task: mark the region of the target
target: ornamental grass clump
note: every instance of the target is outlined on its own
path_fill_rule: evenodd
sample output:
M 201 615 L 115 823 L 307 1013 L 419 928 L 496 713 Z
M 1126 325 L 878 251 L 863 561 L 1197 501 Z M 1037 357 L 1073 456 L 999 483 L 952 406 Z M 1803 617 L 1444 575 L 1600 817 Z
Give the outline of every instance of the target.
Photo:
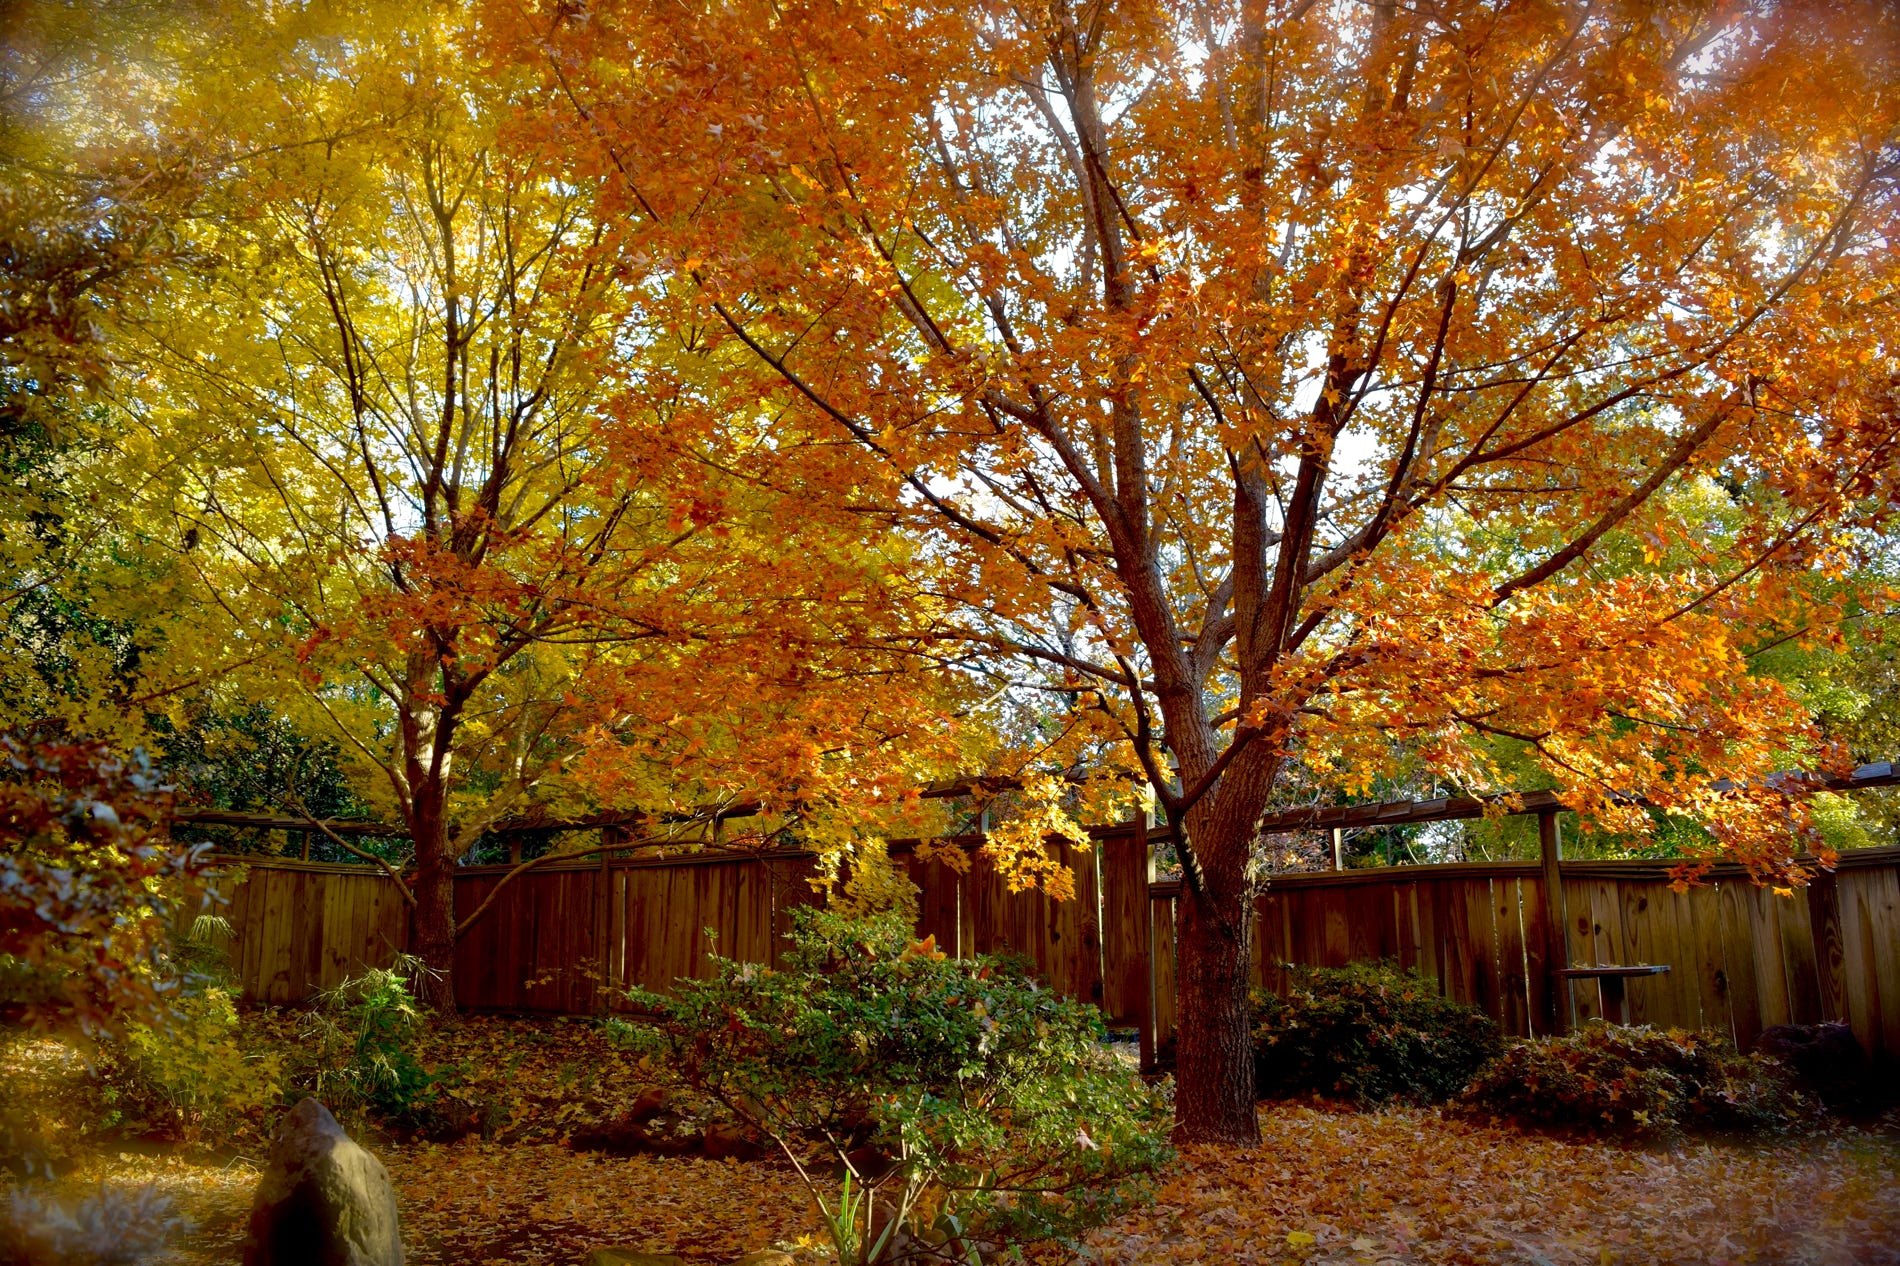
M 1503 1048 L 1497 1025 L 1478 1009 L 1443 997 L 1429 980 L 1386 963 L 1359 962 L 1336 968 L 1296 968 L 1292 987 L 1284 998 L 1264 991 L 1255 993 L 1254 1042 L 1257 1092 L 1263 1099 L 1314 1093 L 1369 1105 L 1393 1101 L 1431 1103 L 1452 1097 Z
M 1517 1041 L 1474 1082 L 1465 1095 L 1467 1104 L 1525 1124 L 1634 1137 L 1666 1136 L 1686 1129 L 1758 1134 L 1783 1129 L 1813 1115 L 1814 1105 L 1796 1091 L 1792 1072 L 1772 1058 L 1740 1054 L 1728 1040 L 1712 1034 L 1606 1024 L 1599 1020 L 1561 1037 Z
M 790 1158 L 817 1203 L 842 1265 L 933 1260 L 973 1263 L 1036 1241 L 1070 1242 L 1148 1196 L 1147 1176 L 1168 1158 L 1169 1103 L 1106 1050 L 1097 1010 L 1063 997 L 996 958 L 955 959 L 915 940 L 900 918 L 849 919 L 828 911 L 798 911 L 784 970 L 717 959 L 713 980 L 680 982 L 675 997 L 634 990 L 632 999 L 647 1012 L 647 1033 L 694 1087 L 717 1098 Z

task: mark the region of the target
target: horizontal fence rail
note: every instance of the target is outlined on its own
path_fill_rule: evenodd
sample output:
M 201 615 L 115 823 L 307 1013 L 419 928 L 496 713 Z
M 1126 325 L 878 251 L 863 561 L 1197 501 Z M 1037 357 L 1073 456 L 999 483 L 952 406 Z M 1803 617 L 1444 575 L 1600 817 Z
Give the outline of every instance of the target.
M 1767 1025 L 1846 1019 L 1869 1052 L 1900 1059 L 1900 846 L 1845 852 L 1835 870 L 1792 892 L 1755 886 L 1738 867 L 1716 866 L 1700 886 L 1673 892 L 1668 861 L 1558 861 L 1559 901 L 1546 902 L 1545 867 L 1535 862 L 1416 865 L 1275 877 L 1257 899 L 1253 976 L 1259 987 L 1284 992 L 1298 968 L 1386 958 L 1420 972 L 1448 996 L 1483 1008 L 1508 1032 L 1526 1036 L 1600 1013 L 1598 982 L 1553 978 L 1553 969 L 1571 966 L 1662 964 L 1671 971 L 1627 983 L 1631 1021 L 1721 1031 L 1746 1048 Z M 765 964 L 779 961 L 794 908 L 819 901 L 811 855 L 707 855 L 562 863 L 518 875 L 459 941 L 454 965 L 458 1003 L 473 1010 L 599 1013 L 621 1005 L 620 994 L 635 984 L 665 992 L 680 978 L 706 978 L 711 954 Z M 1007 951 L 1025 957 L 1057 990 L 1100 1005 L 1110 1025 L 1140 1029 L 1145 1057 L 1165 1059 L 1174 1031 L 1174 916 L 1179 884 L 1154 878 L 1146 832 L 1135 828 L 1099 832 L 1094 850 L 1059 844 L 1076 884 L 1071 902 L 1011 890 L 969 839 L 959 840 L 963 867 L 893 846 L 920 892 L 918 931 L 952 954 Z M 229 968 L 248 1000 L 279 1005 L 301 1002 L 409 948 L 410 914 L 394 883 L 370 867 L 231 857 L 242 877 L 228 889 Z M 509 867 L 466 867 L 455 875 L 455 907 L 466 915 L 488 897 Z M 1553 908 L 1561 920 L 1561 939 L 1548 926 Z

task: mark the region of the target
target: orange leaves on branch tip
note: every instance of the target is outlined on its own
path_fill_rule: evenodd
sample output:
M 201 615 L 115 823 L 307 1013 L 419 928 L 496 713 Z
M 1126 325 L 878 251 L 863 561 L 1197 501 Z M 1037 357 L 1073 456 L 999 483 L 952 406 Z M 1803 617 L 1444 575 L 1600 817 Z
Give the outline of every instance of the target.
M 947 956 L 937 949 L 934 932 L 922 940 L 911 944 L 900 954 L 900 962 L 920 959 L 931 961 L 943 961 Z

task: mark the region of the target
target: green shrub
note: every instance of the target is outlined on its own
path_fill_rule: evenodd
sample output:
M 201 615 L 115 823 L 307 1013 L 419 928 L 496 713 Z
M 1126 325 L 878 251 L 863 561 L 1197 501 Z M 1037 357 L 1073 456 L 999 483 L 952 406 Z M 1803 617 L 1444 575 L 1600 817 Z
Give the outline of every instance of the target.
M 786 971 L 717 959 L 714 980 L 680 982 L 674 998 L 635 991 L 674 1067 L 783 1151 L 798 1167 L 829 1228 L 841 1266 L 884 1261 L 913 1252 L 963 1263 L 1038 1240 L 1070 1241 L 1146 1196 L 1145 1176 L 1167 1158 L 1168 1103 L 1104 1048 L 1096 1009 L 1064 998 L 994 958 L 952 959 L 911 938 L 901 919 L 850 920 L 829 912 L 800 910 Z M 825 1171 L 843 1174 L 834 1191 Z
M 176 997 L 165 1014 L 151 1023 L 126 1024 L 123 1040 L 108 1046 L 100 1066 L 103 1099 L 108 1112 L 118 1118 L 136 1121 L 157 1132 L 195 1141 L 208 1135 L 231 1135 L 261 1116 L 263 1110 L 281 1097 L 282 1060 L 275 1054 L 246 1055 L 238 1043 L 239 1018 L 231 996 L 223 987 L 209 986 Z
M 1771 1058 L 1739 1054 L 1727 1040 L 1713 1035 L 1593 1022 L 1565 1036 L 1516 1042 L 1471 1085 L 1466 1102 L 1525 1124 L 1577 1128 L 1629 1136 L 1664 1135 L 1683 1129 L 1753 1132 L 1785 1128 L 1812 1110 L 1794 1088 L 1790 1072 Z
M 1441 997 L 1430 981 L 1386 963 L 1359 963 L 1336 968 L 1298 968 L 1287 997 L 1256 992 L 1254 1040 L 1257 1092 L 1263 1097 L 1317 1093 L 1368 1104 L 1392 1101 L 1433 1102 L 1452 1097 L 1503 1048 L 1496 1024 L 1479 1010 Z
M 444 1075 L 424 1068 L 414 1050 L 427 1016 L 410 989 L 410 977 L 425 969 L 419 960 L 401 954 L 390 968 L 371 969 L 319 995 L 318 1005 L 306 1015 L 300 1035 L 304 1059 L 297 1076 L 300 1087 L 321 1100 L 340 1117 L 359 1118 L 371 1112 L 397 1125 L 422 1124 L 441 1091 Z

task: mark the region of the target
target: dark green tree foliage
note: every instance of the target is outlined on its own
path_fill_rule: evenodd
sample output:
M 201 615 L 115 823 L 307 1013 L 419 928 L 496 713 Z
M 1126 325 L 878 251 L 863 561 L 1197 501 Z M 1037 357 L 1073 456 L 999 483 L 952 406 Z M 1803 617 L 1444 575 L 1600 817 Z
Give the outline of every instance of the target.
M 1605 1024 L 1598 1020 L 1562 1037 L 1516 1042 L 1471 1085 L 1466 1102 L 1526 1124 L 1635 1136 L 1665 1136 L 1686 1129 L 1738 1132 L 1769 1131 L 1786 1127 L 1812 1111 L 1812 1105 L 1795 1091 L 1791 1071 L 1767 1057 L 1740 1054 L 1728 1040 L 1710 1034 Z
M 829 912 L 800 909 L 785 970 L 719 960 L 709 981 L 682 981 L 674 998 L 636 991 L 685 1076 L 779 1146 L 798 1165 L 829 1226 L 843 1264 L 921 1258 L 965 1262 L 1026 1242 L 1071 1239 L 1146 1196 L 1145 1176 L 1166 1159 L 1169 1104 L 1105 1049 L 1098 1011 L 1063 997 L 997 958 L 952 959 L 913 937 L 900 919 L 850 920 Z M 834 1194 L 824 1176 L 841 1168 L 845 1180 Z
M 1264 992 L 1256 995 L 1255 1051 L 1257 1091 L 1263 1098 L 1314 1093 L 1370 1104 L 1390 1101 L 1437 1102 L 1457 1094 L 1477 1072 L 1500 1052 L 1501 1040 L 1495 1023 L 1480 1011 L 1440 996 L 1431 982 L 1389 964 L 1361 962 L 1337 968 L 1302 968 L 1286 998 Z

